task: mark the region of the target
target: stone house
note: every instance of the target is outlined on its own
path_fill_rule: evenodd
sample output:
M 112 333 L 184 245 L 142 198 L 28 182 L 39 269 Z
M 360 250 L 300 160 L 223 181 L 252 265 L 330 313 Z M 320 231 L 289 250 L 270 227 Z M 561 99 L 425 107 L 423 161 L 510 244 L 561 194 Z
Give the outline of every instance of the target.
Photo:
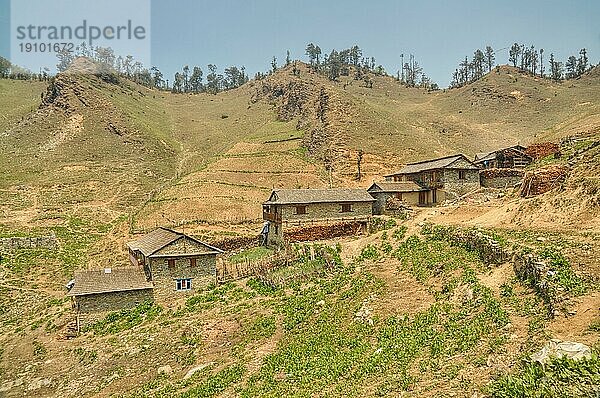
M 350 222 L 358 222 L 364 225 L 365 230 L 372 215 L 372 203 L 376 200 L 364 189 L 340 188 L 336 189 L 279 189 L 273 190 L 267 201 L 263 203 L 263 218 L 265 222 L 263 229 L 263 242 L 268 245 L 278 244 L 284 241 L 284 228 L 310 226 L 320 224 L 326 224 Z
M 519 145 L 508 147 L 489 152 L 480 153 L 476 154 L 473 163 L 482 169 L 499 168 L 524 168 L 532 162 L 533 158 L 525 153 L 526 147 Z
M 154 283 L 154 295 L 158 301 L 168 301 L 183 294 L 193 292 L 197 289 L 216 283 L 216 270 L 217 256 L 224 251 L 200 241 L 188 235 L 166 228 L 159 228 L 127 244 L 129 251 L 129 258 L 132 265 L 143 269 L 147 279 Z
M 127 244 L 131 266 L 110 268 L 77 272 L 73 280 L 67 285 L 69 289 L 68 296 L 72 297 L 77 316 L 78 328 L 92 323 L 104 317 L 108 312 L 133 307 L 145 301 L 150 300 L 168 304 L 178 298 L 194 292 L 195 290 L 216 282 L 216 272 L 217 258 L 223 251 L 182 233 L 166 228 L 159 228 Z
M 395 173 L 385 176 L 386 181 L 391 182 L 403 182 L 412 181 L 426 190 L 419 192 L 419 205 L 434 205 L 442 202 L 447 199 L 453 199 L 472 191 L 480 188 L 479 168 L 465 156 L 460 154 L 440 158 L 412 163 L 407 164 L 404 168 Z
M 91 270 L 76 272 L 74 279 L 71 283 L 72 287 L 68 293 L 72 298 L 73 306 L 75 310 L 78 330 L 101 319 L 109 312 L 132 308 L 145 301 L 153 300 L 153 285 L 151 281 L 147 280 L 146 275 L 140 267 L 119 267 L 117 268 L 108 268 L 101 270 Z
M 392 182 L 386 181 L 384 182 L 374 182 L 367 190 L 375 200 L 373 204 L 373 214 L 377 215 L 388 214 L 392 214 L 406 206 L 420 205 L 425 204 L 420 202 L 423 198 L 422 192 L 428 191 L 413 181 Z

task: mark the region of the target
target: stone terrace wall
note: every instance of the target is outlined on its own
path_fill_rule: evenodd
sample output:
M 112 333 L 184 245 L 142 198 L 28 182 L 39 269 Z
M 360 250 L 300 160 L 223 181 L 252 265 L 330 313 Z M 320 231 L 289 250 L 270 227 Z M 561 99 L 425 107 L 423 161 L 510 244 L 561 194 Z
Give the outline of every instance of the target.
M 0 248 L 8 249 L 9 250 L 37 248 L 54 249 L 58 248 L 58 242 L 56 236 L 52 235 L 47 236 L 35 237 L 16 237 L 0 238 Z
M 562 289 L 549 277 L 555 272 L 543 260 L 520 245 L 516 245 L 511 248 L 504 247 L 493 237 L 473 229 L 464 230 L 452 227 L 436 226 L 428 226 L 424 232 L 431 234 L 434 238 L 447 241 L 451 244 L 466 248 L 477 252 L 484 262 L 491 264 L 502 264 L 508 261 L 512 263 L 515 274 L 519 279 L 530 284 L 546 302 L 552 315 L 556 315 L 561 305 L 568 297 L 561 293 Z

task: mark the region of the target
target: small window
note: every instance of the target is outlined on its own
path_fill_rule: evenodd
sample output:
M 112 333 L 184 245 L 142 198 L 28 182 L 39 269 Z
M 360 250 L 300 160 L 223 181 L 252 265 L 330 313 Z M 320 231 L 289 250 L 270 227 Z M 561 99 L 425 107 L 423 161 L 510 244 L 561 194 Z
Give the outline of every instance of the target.
M 346 212 L 352 212 L 352 205 L 350 204 L 342 204 L 341 208 L 341 212 L 345 213 Z
M 297 215 L 303 214 L 307 214 L 306 210 L 306 206 L 296 206 L 295 209 L 295 214 L 299 214 Z
M 459 176 L 458 178 L 462 180 L 466 179 L 466 171 L 464 170 L 459 170 L 458 172 Z
M 169 259 L 167 260 L 168 264 L 169 269 L 170 268 L 174 268 L 175 266 L 175 260 L 173 259 Z
M 187 278 L 183 279 L 176 279 L 176 290 L 179 291 L 184 291 L 191 290 L 192 282 L 191 278 Z
M 402 200 L 403 198 L 402 199 L 402 194 L 403 193 L 399 192 L 395 194 L 395 198 L 398 200 Z
M 196 265 L 196 258 L 190 258 L 190 266 L 192 267 L 196 267 L 197 263 Z

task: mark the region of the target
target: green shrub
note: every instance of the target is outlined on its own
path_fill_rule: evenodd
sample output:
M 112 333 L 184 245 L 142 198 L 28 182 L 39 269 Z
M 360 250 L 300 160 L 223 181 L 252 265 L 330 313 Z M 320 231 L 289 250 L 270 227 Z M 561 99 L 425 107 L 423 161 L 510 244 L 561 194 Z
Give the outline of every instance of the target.
M 536 362 L 524 364 L 520 371 L 514 374 L 502 376 L 493 382 L 489 388 L 489 394 L 495 398 L 521 397 L 526 398 L 563 398 L 590 397 L 597 396 L 600 383 L 600 361 L 598 356 L 595 352 L 590 359 L 582 359 L 578 361 L 566 358 L 554 358 L 543 366 Z
M 246 369 L 241 365 L 237 364 L 225 368 L 214 375 L 210 376 L 207 380 L 179 395 L 182 398 L 203 398 L 212 397 L 222 392 L 232 384 L 236 382 L 240 381 Z

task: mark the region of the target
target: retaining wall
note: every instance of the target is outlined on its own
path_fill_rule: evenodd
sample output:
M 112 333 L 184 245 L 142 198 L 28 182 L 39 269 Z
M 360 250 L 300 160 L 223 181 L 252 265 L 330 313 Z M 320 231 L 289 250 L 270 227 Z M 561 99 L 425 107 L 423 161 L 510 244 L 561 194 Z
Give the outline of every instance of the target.
M 47 236 L 35 237 L 14 237 L 0 238 L 0 248 L 8 249 L 9 250 L 24 249 L 43 248 L 52 250 L 58 248 L 58 242 L 56 236 L 52 235 Z
M 498 265 L 508 262 L 512 263 L 515 275 L 521 280 L 529 283 L 547 303 L 551 314 L 555 316 L 555 311 L 562 309 L 561 303 L 568 299 L 565 295 L 561 293 L 562 289 L 550 277 L 555 272 L 541 258 L 530 252 L 526 247 L 519 245 L 514 245 L 510 248 L 504 247 L 493 237 L 477 230 L 462 230 L 454 227 L 434 226 L 428 232 L 435 238 L 447 241 L 451 244 L 457 245 L 477 252 L 484 262 Z

